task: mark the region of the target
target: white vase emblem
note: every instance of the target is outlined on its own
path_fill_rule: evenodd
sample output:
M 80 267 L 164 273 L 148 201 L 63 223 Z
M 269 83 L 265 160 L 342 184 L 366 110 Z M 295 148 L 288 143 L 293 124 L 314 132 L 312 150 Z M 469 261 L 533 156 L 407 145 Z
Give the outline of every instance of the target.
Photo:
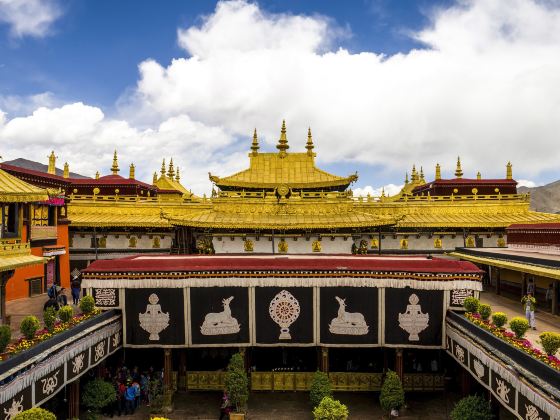
M 169 320 L 170 318 L 169 313 L 162 312 L 160 303 L 158 304 L 159 300 L 158 296 L 153 292 L 148 299 L 150 304 L 147 304 L 145 313 L 139 313 L 139 320 L 141 328 L 150 333 L 149 340 L 155 341 L 160 339 L 159 334 L 160 333 L 169 326 Z
M 329 330 L 332 334 L 347 335 L 367 335 L 369 328 L 365 321 L 363 314 L 356 312 L 345 312 L 346 305 L 345 300 L 337 296 L 334 298 L 338 301 L 339 307 L 337 317 L 332 320 L 329 325 Z
M 409 341 L 419 341 L 419 333 L 426 329 L 429 325 L 429 314 L 421 312 L 421 305 L 419 305 L 419 297 L 415 294 L 411 294 L 409 298 L 409 304 L 406 309 L 405 313 L 398 313 L 399 327 L 409 333 Z
M 287 340 L 291 339 L 289 328 L 298 318 L 300 314 L 300 305 L 296 298 L 287 290 L 281 290 L 271 301 L 269 307 L 269 313 L 272 320 L 280 326 L 280 331 L 279 340 Z
M 200 328 L 202 335 L 221 335 L 238 333 L 240 330 L 240 325 L 236 318 L 232 317 L 230 303 L 235 297 L 231 296 L 226 299 L 222 299 L 223 308 L 223 312 L 213 313 L 211 312 L 206 315 L 203 323 Z
M 485 370 L 484 366 L 479 360 L 475 359 L 474 358 L 473 366 L 476 374 L 478 378 L 483 378 L 484 376 Z

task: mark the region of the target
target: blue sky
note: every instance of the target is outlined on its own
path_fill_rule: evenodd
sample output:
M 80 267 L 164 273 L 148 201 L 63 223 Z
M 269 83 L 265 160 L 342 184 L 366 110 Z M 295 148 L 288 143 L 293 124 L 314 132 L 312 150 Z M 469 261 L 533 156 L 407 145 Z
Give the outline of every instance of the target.
M 429 179 L 437 161 L 451 174 L 457 154 L 462 156 L 468 177 L 480 170 L 487 177 L 503 177 L 507 160 L 514 162 L 514 176 L 539 185 L 557 179 L 558 148 L 554 148 L 559 122 L 560 19 L 559 4 L 554 0 L 545 3 L 530 0 L 464 1 L 439 0 L 303 1 L 199 1 L 19 0 L 22 7 L 15 10 L 8 0 L 0 0 L 0 111 L 0 153 L 5 159 L 23 156 L 41 160 L 52 149 L 75 170 L 90 175 L 109 166 L 113 148 L 118 148 L 124 165 L 134 160 L 139 174 L 149 181 L 161 158 L 174 156 L 185 168 L 184 182 L 200 193 L 209 190 L 207 171 L 224 175 L 245 167 L 249 136 L 256 125 L 264 148 L 272 151 L 282 117 L 287 119 L 292 150 L 302 149 L 307 125 L 313 126 L 320 167 L 342 175 L 360 171 L 359 189 L 375 192 L 383 185 L 399 184 L 413 163 L 424 168 Z M 528 156 L 527 143 L 533 146 Z

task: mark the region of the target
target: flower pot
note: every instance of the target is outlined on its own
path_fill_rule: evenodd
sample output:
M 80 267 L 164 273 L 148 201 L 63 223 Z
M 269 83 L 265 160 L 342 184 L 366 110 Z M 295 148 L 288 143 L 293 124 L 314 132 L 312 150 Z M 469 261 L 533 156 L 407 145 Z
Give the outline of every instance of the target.
M 229 419 L 232 420 L 244 420 L 245 418 L 245 414 L 243 413 L 235 413 L 233 412 L 229 414 Z

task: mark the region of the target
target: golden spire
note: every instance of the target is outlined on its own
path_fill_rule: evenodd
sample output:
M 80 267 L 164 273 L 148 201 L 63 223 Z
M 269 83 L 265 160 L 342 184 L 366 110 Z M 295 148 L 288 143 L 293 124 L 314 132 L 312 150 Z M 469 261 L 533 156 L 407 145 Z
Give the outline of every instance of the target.
M 179 167 L 177 167 L 176 172 L 176 176 L 175 180 L 178 182 L 180 181 L 180 171 Z
M 252 155 L 254 156 L 258 154 L 259 146 L 256 127 L 254 130 L 252 143 L 251 145 Z
M 460 157 L 458 157 L 457 160 L 457 164 L 455 173 L 455 177 L 458 178 L 462 178 L 463 174 L 463 172 L 461 166 Z
M 512 166 L 511 162 L 508 161 L 507 165 L 506 166 L 506 179 L 513 179 L 512 176 Z
M 129 179 L 135 179 L 135 166 L 132 162 L 130 165 L 129 172 Z
M 436 180 L 440 180 L 441 178 L 441 168 L 438 162 L 436 165 L 435 174 L 435 178 Z
M 313 151 L 314 147 L 310 126 L 308 129 L 308 136 L 306 145 L 307 153 L 309 156 L 313 156 Z
M 479 170 L 477 173 L 477 180 L 480 180 L 481 178 L 481 173 Z
M 67 162 L 64 164 L 64 168 L 63 177 L 65 178 L 69 178 L 69 164 Z
M 166 170 L 165 163 L 165 158 L 163 158 L 161 169 L 161 176 L 164 177 L 165 175 Z
M 408 172 L 406 172 L 405 175 L 405 180 L 404 182 L 406 186 L 409 182 Z
M 418 180 L 418 175 L 415 166 L 415 164 L 413 164 L 411 175 L 411 181 L 414 182 Z
M 98 170 L 97 172 L 96 170 L 95 179 L 99 179 L 100 175 Z
M 385 197 L 385 194 L 384 187 L 382 187 L 381 197 Z
M 175 173 L 173 165 L 173 159 L 171 158 L 170 160 L 168 172 L 167 173 L 168 177 L 169 177 L 173 180 Z
M 114 152 L 114 154 L 113 161 L 111 169 L 113 175 L 117 175 L 119 171 L 117 153 L 116 149 Z
M 282 125 L 281 130 L 281 134 L 278 145 L 276 146 L 279 151 L 281 157 L 285 156 L 286 155 L 286 151 L 289 147 L 286 134 L 286 128 L 285 121 L 284 119 Z
M 49 156 L 48 173 L 54 175 L 56 174 L 56 157 L 53 150 Z
M 426 182 L 424 177 L 423 168 L 421 165 L 420 174 L 420 181 L 424 183 Z
M 156 184 L 158 179 L 157 172 L 154 172 L 153 177 L 153 182 L 152 182 L 154 186 Z

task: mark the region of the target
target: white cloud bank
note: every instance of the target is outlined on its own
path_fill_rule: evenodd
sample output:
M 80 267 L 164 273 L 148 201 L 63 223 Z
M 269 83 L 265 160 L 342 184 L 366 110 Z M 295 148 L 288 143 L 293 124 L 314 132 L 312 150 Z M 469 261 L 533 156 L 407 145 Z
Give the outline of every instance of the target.
M 133 94 L 121 98 L 121 117 L 108 119 L 99 109 L 81 104 L 38 110 L 28 117 L 5 120 L 0 130 L 0 141 L 11 141 L 4 155 L 30 156 L 30 145 L 43 156 L 53 147 L 65 153 L 73 169 L 91 174 L 102 164 L 108 168 L 113 147 L 117 147 L 124 158 L 134 159 L 141 175 L 147 177 L 165 154 L 182 163 L 184 182 L 199 193 L 210 191 L 206 171 L 224 175 L 248 165 L 245 157 L 255 125 L 270 151 L 277 138 L 282 117 L 287 119 L 290 150 L 303 150 L 308 124 L 312 127 L 319 160 L 331 162 L 346 161 L 376 165 L 387 171 L 405 172 L 414 163 L 424 166 L 428 179 L 436 162 L 440 162 L 445 176 L 452 176 L 457 155 L 461 156 L 466 176 L 474 176 L 479 169 L 484 177 L 504 177 L 506 161 L 514 163 L 514 175 L 532 179 L 558 167 L 560 148 L 556 147 L 560 130 L 560 3 L 554 1 L 510 0 L 492 1 L 470 0 L 435 13 L 429 26 L 412 35 L 426 47 L 390 57 L 367 51 L 354 53 L 339 47 L 341 39 L 349 34 L 328 17 L 268 13 L 257 5 L 240 1 L 219 2 L 214 13 L 202 19 L 200 25 L 178 29 L 178 42 L 188 55 L 165 65 L 149 59 L 139 64 L 139 79 Z M 360 185 L 375 184 L 375 179 L 361 180 Z
M 62 13 L 61 9 L 56 1 L 52 0 L 0 0 L 0 21 L 10 25 L 10 32 L 12 36 L 20 38 L 24 36 L 43 37 L 49 34 L 52 28 L 51 25 Z

